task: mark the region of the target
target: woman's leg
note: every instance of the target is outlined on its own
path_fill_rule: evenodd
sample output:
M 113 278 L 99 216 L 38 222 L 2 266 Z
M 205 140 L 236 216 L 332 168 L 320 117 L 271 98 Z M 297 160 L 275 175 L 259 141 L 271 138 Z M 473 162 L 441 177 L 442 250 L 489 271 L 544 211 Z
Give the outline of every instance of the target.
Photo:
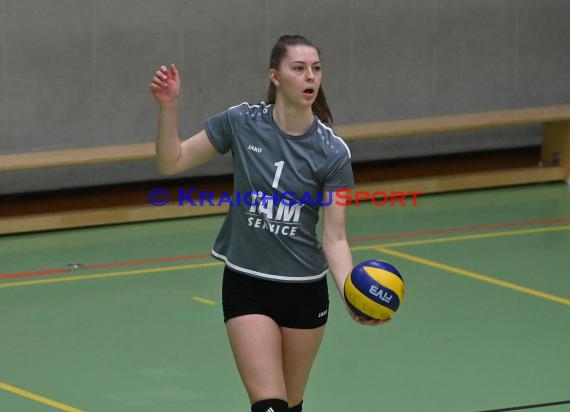
M 232 318 L 225 323 L 231 347 L 233 352 L 237 367 L 250 400 L 252 404 L 264 399 L 279 399 L 287 401 L 287 393 L 283 369 L 282 339 L 280 327 L 270 318 L 264 315 L 253 314 Z
M 286 398 L 290 407 L 296 406 L 302 401 L 312 365 L 315 359 L 325 331 L 325 325 L 314 329 L 296 329 L 281 327 L 283 363 L 283 370 L 287 396 Z

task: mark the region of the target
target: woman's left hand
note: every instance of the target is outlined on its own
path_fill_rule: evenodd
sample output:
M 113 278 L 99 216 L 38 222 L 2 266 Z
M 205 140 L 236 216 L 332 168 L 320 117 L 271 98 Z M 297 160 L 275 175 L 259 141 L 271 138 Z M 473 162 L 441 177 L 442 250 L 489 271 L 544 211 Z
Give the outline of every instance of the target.
M 366 319 L 354 314 L 351 309 L 347 306 L 346 308 L 351 317 L 357 322 L 363 325 L 372 326 L 374 326 L 387 323 L 392 319 L 390 318 L 385 319 L 381 320 L 371 319 Z

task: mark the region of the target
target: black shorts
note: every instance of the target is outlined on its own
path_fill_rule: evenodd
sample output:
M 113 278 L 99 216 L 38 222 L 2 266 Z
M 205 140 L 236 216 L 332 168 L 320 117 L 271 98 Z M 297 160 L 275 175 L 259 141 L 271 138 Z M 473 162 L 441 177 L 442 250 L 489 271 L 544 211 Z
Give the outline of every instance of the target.
M 236 272 L 226 266 L 224 271 L 222 293 L 222 298 L 224 317 L 225 322 L 232 318 L 249 314 L 263 314 L 273 319 L 279 326 L 300 329 L 313 329 L 326 324 L 328 318 L 329 300 L 326 276 L 317 281 L 300 283 L 296 282 L 277 282 L 253 277 Z

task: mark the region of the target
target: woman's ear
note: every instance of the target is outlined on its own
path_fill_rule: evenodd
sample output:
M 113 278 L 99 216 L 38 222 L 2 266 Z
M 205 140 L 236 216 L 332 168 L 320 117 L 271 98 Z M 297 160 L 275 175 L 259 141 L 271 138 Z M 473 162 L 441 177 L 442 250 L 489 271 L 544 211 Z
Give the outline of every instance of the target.
M 269 72 L 269 76 L 270 80 L 275 86 L 279 86 L 278 74 L 276 70 L 275 69 L 271 69 Z

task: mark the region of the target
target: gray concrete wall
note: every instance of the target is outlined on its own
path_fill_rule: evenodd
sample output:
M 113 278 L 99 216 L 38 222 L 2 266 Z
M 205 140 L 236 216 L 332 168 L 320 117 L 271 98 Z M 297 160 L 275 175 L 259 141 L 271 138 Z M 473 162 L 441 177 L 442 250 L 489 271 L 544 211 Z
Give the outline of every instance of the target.
M 153 141 L 158 110 L 147 89 L 154 70 L 161 64 L 176 63 L 182 74 L 181 134 L 187 136 L 199 130 L 205 118 L 239 102 L 263 100 L 267 84 L 266 71 L 270 48 L 281 33 L 302 33 L 314 41 L 323 51 L 324 86 L 337 124 L 570 103 L 570 0 L 349 0 L 209 0 L 0 0 L 0 154 Z M 369 142 L 351 143 L 355 161 L 425 155 L 538 144 L 540 129 L 532 127 Z M 0 174 L 0 193 L 161 179 L 152 162 L 136 162 L 124 164 Z M 191 172 L 184 176 L 215 174 L 230 171 L 228 157 Z

